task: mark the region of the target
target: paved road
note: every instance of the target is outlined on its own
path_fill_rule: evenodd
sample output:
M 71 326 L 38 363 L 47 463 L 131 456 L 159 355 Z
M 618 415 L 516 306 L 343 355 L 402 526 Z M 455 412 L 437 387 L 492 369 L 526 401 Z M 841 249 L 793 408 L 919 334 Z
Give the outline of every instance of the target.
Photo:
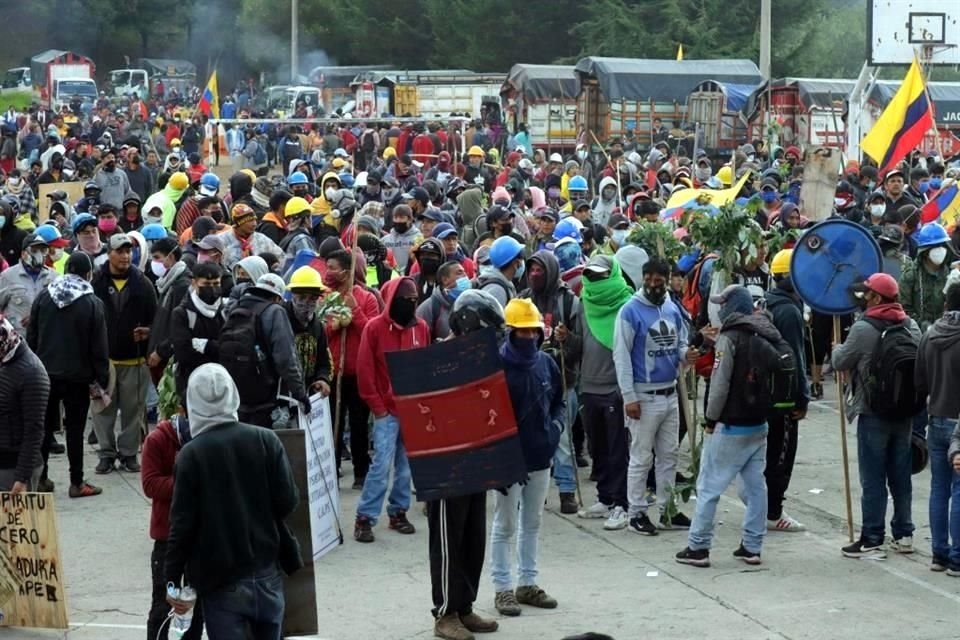
M 826 402 L 815 403 L 802 427 L 798 459 L 789 495 L 788 511 L 810 527 L 805 534 L 770 534 L 764 548 L 764 565 L 749 568 L 729 556 L 738 543 L 742 507 L 732 491 L 722 503 L 712 569 L 701 569 L 676 564 L 671 557 L 686 544 L 684 532 L 665 532 L 655 538 L 602 530 L 602 521 L 585 521 L 561 515 L 555 490 L 549 496 L 540 553 L 541 586 L 560 601 L 560 608 L 549 612 L 526 609 L 520 618 L 501 620 L 500 640 L 539 638 L 550 640 L 585 631 L 605 632 L 620 640 L 648 635 L 664 640 L 700 637 L 714 640 L 779 639 L 931 640 L 955 637 L 955 608 L 960 602 L 960 580 L 929 572 L 929 530 L 927 526 L 928 471 L 915 477 L 914 508 L 916 554 L 876 562 L 844 559 L 838 549 L 846 542 L 837 414 L 829 394 Z M 78 626 L 64 633 L 0 629 L 0 639 L 143 640 L 150 589 L 148 524 L 149 508 L 136 475 L 116 473 L 97 480 L 105 487 L 102 497 L 70 501 L 66 496 L 66 458 L 60 456 L 53 464 L 71 622 Z M 346 488 L 342 493 L 347 542 L 323 559 L 318 568 L 319 638 L 343 640 L 432 638 L 426 521 L 418 509 L 410 515 L 418 534 L 404 537 L 378 525 L 376 544 L 363 546 L 351 540 L 352 519 L 359 492 Z M 484 613 L 493 614 L 491 585 L 485 574 L 477 605 Z M 595 498 L 591 483 L 585 482 L 585 500 Z M 854 461 L 854 512 L 859 514 Z M 847 434 L 852 455 L 856 452 L 853 429 Z

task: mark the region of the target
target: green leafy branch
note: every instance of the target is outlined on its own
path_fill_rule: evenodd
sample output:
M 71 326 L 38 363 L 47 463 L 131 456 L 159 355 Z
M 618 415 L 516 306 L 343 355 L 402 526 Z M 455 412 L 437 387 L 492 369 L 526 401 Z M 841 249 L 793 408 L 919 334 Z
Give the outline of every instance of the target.
M 631 231 L 626 241 L 643 249 L 651 256 L 656 256 L 660 254 L 662 247 L 663 257 L 671 261 L 675 261 L 686 252 L 687 248 L 678 240 L 674 236 L 667 226 L 659 222 L 640 221 Z

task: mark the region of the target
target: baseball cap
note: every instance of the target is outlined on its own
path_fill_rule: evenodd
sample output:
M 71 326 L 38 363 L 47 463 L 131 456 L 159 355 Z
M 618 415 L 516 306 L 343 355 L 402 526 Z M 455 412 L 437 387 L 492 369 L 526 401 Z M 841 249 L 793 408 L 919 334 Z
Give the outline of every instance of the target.
M 862 293 L 868 291 L 872 291 L 887 299 L 893 299 L 897 298 L 899 291 L 898 283 L 891 275 L 883 273 L 875 273 L 863 282 L 852 285 L 852 291 Z
M 904 180 L 904 173 L 901 169 L 897 168 L 893 168 L 886 173 L 883 178 L 884 182 L 885 182 L 892 177 L 897 176 Z
M 421 187 L 416 187 L 401 195 L 401 200 L 416 200 L 425 206 L 429 203 L 429 195 L 425 189 Z
M 573 211 L 577 211 L 583 208 L 590 208 L 590 202 L 586 200 L 577 200 L 574 204 Z
M 767 177 L 762 180 L 760 187 L 761 190 L 766 187 L 770 187 L 775 190 L 779 190 L 779 184 L 776 180 L 771 177 Z
M 608 220 L 608 226 L 612 229 L 614 229 L 621 225 L 625 225 L 629 226 L 630 223 L 628 218 L 621 214 L 615 213 L 610 216 Z
M 286 287 L 282 278 L 274 273 L 269 273 L 261 276 L 251 288 L 259 290 L 278 297 L 283 297 L 286 292 Z
M 111 251 L 126 247 L 133 247 L 133 242 L 127 234 L 119 233 L 110 237 L 109 244 L 109 248 Z
M 41 236 L 35 232 L 33 232 L 24 237 L 22 244 L 22 249 L 26 249 L 30 247 L 37 246 L 48 246 L 47 241 Z
M 452 235 L 458 235 L 456 228 L 448 222 L 442 222 L 435 227 L 432 234 L 436 238 L 442 240 Z
M 559 222 L 559 216 L 558 212 L 551 208 L 545 208 L 536 213 L 537 218 L 549 218 L 555 222 Z
M 56 248 L 61 248 L 69 246 L 70 242 L 62 237 L 57 228 L 50 224 L 42 224 L 36 230 L 36 235 L 43 238 L 43 239 L 48 246 Z
M 592 274 L 601 275 L 609 274 L 612 269 L 612 260 L 611 256 L 599 255 L 597 256 L 591 257 L 584 268 L 584 272 L 588 272 Z
M 219 235 L 214 233 L 210 233 L 203 238 L 197 245 L 199 249 L 207 251 L 216 251 L 222 254 L 225 252 L 225 244 L 223 238 Z
M 510 210 L 504 207 L 498 205 L 494 205 L 487 211 L 487 222 L 496 222 L 507 219 L 514 216 L 514 213 Z
M 550 155 L 549 160 L 550 163 L 555 163 L 562 164 L 563 160 L 562 156 L 558 153 L 554 153 Z

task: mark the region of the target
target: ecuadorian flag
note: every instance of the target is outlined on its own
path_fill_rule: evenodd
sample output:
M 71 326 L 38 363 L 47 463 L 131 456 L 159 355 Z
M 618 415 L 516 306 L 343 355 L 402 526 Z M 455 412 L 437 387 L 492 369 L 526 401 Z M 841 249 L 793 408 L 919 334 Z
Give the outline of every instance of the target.
M 945 227 L 955 223 L 957 216 L 960 211 L 960 185 L 955 182 L 944 187 L 933 196 L 928 202 L 924 204 L 920 211 L 921 222 L 925 224 L 939 220 Z
M 217 75 L 215 70 L 214 70 L 199 101 L 198 109 L 207 116 L 219 120 L 220 114 L 218 96 Z
M 935 126 L 933 112 L 918 62 L 915 58 L 901 86 L 874 126 L 862 141 L 861 148 L 879 164 L 881 176 L 902 160 L 909 152 L 920 144 L 925 134 Z

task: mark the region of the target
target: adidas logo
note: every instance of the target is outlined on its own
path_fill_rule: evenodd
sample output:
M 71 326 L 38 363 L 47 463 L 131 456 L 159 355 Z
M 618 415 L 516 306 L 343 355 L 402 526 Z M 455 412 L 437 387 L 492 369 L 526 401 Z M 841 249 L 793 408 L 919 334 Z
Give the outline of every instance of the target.
M 664 320 L 660 320 L 659 325 L 652 326 L 647 333 L 657 345 L 662 348 L 675 345 L 677 338 L 677 334 L 673 327 L 667 324 Z

